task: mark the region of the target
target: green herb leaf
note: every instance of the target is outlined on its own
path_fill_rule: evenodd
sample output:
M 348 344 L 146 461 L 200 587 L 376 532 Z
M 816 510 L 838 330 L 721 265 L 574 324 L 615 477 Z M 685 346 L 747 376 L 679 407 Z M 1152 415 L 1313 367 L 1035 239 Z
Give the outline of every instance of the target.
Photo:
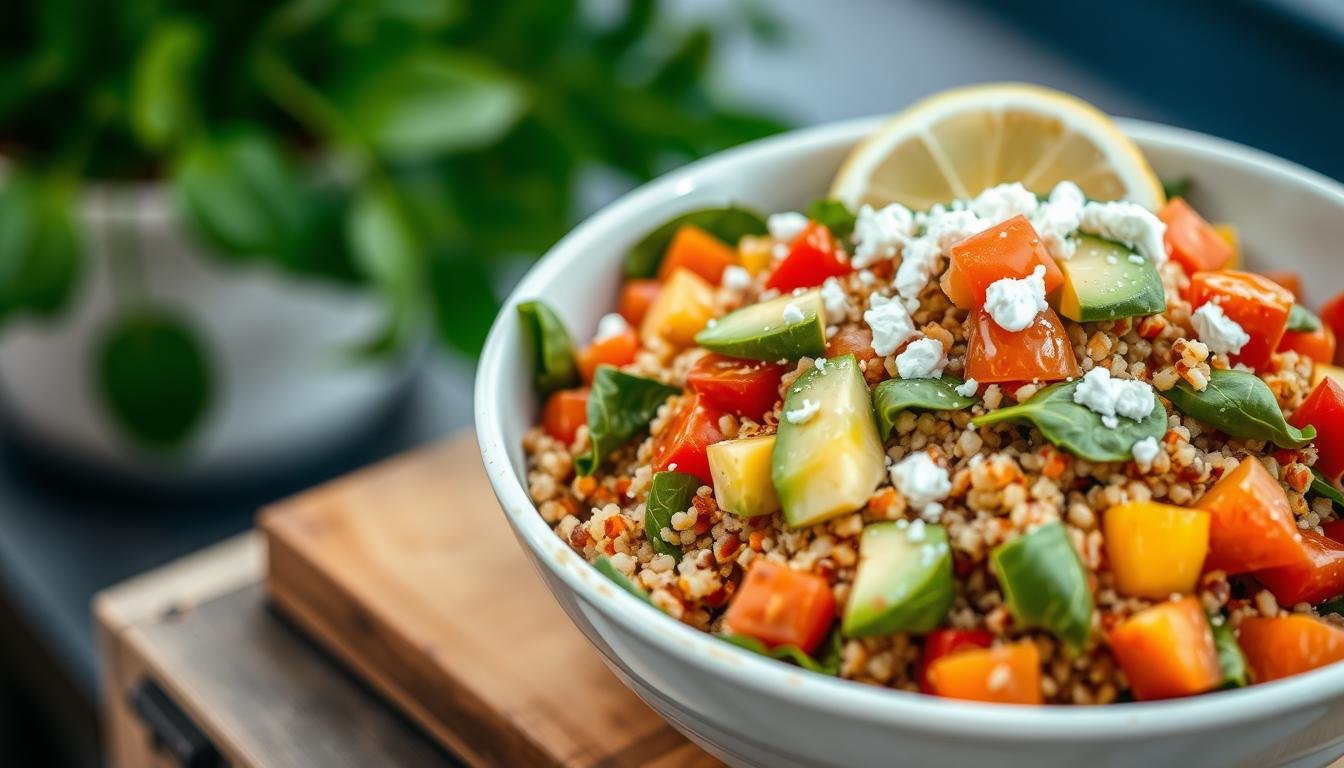
M 716 635 L 721 639 L 736 646 L 767 657 L 790 662 L 808 671 L 835 677 L 839 672 L 839 654 L 831 649 L 838 643 L 839 634 L 833 632 L 823 647 L 827 654 L 824 661 L 813 658 L 796 645 L 788 644 L 770 648 L 754 637 L 738 634 L 723 633 Z
M 884 441 L 889 437 L 897 418 L 902 411 L 909 409 L 943 411 L 962 410 L 978 402 L 979 398 L 962 396 L 955 389 L 965 383 L 951 376 L 938 379 L 888 379 L 879 384 L 873 391 L 873 400 L 881 435 Z
M 1317 611 L 1319 615 L 1334 614 L 1344 616 L 1344 597 L 1337 597 L 1317 606 Z
M 1328 499 L 1340 509 L 1344 509 L 1344 494 L 1337 486 L 1332 483 L 1314 466 L 1311 470 L 1313 476 L 1309 491 L 1317 496 Z
M 613 565 L 606 555 L 600 555 L 593 564 L 595 569 L 622 589 L 649 604 L 653 604 L 647 592 L 639 585 L 633 582 Z
M 596 370 L 587 402 L 587 420 L 590 444 L 589 451 L 576 457 L 574 461 L 578 475 L 592 475 L 609 454 L 647 427 L 661 405 L 680 390 L 655 380 L 627 374 L 612 366 L 600 365 Z
M 488 260 L 481 254 L 465 246 L 454 247 L 445 245 L 431 249 L 429 256 L 429 278 L 435 301 L 436 318 L 440 337 L 452 347 L 472 356 L 479 354 L 492 322 L 498 313 L 500 305 L 487 269 Z
M 765 234 L 767 230 L 764 219 L 753 211 L 735 206 L 717 208 L 707 208 L 684 213 L 672 219 L 648 234 L 631 249 L 626 258 L 626 276 L 634 278 L 647 278 L 656 275 L 665 253 L 676 231 L 684 225 L 692 225 L 702 228 L 734 247 L 743 236 Z
M 399 351 L 417 327 L 423 308 L 424 260 L 423 247 L 410 225 L 397 197 L 388 187 L 370 186 L 363 190 L 347 214 L 346 228 L 356 267 L 384 296 L 391 313 L 387 327 L 373 340 L 363 346 L 363 355 L 372 357 L 383 356 Z
M 574 345 L 568 332 L 557 315 L 541 301 L 534 300 L 522 302 L 517 305 L 517 312 L 525 335 L 530 336 L 533 352 L 534 378 L 537 389 L 543 395 L 557 390 L 577 386 L 579 379 Z
M 1259 377 L 1249 372 L 1234 370 L 1212 370 L 1205 390 L 1197 391 L 1183 380 L 1164 394 L 1182 414 L 1214 427 L 1231 436 L 1272 442 L 1282 448 L 1296 449 L 1311 443 L 1317 435 L 1313 426 L 1299 429 L 1288 424 L 1271 390 Z
M 816 221 L 826 226 L 833 236 L 843 241 L 848 241 L 854 229 L 857 216 L 844 203 L 838 200 L 827 198 L 821 198 L 809 203 L 803 212 L 811 220 Z
M 142 309 L 119 316 L 101 342 L 98 351 L 98 389 L 113 419 L 126 435 L 146 449 L 165 452 L 178 447 L 193 434 L 207 412 L 211 397 L 211 372 L 206 352 L 190 326 L 174 313 L 153 309 Z
M 1162 184 L 1165 197 L 1169 199 L 1176 197 L 1186 197 L 1193 182 L 1190 177 L 1181 177 L 1174 179 L 1166 179 L 1162 180 Z
M 205 49 L 207 36 L 198 23 L 180 18 L 167 18 L 156 22 L 135 62 L 132 74 L 130 100 L 130 123 L 138 139 L 147 147 L 161 149 L 185 138 L 198 120 L 197 112 L 199 87 L 196 81 L 197 69 Z
M 1294 303 L 1291 308 L 1286 327 L 1286 331 L 1311 333 L 1320 330 L 1322 326 L 1321 321 L 1317 315 L 1301 305 Z
M 1114 428 L 1105 426 L 1100 415 L 1073 401 L 1073 395 L 1082 380 L 1051 385 L 1024 403 L 992 411 L 975 419 L 972 425 L 980 427 L 1005 421 L 1027 422 L 1036 427 L 1047 440 L 1081 458 L 1095 462 L 1127 461 L 1131 459 L 1133 445 L 1149 437 L 1160 440 L 1165 434 L 1167 427 L 1167 414 L 1160 400 L 1156 399 L 1151 413 L 1140 421 L 1118 416 L 1118 425 Z
M 1216 624 L 1211 622 L 1211 627 L 1219 662 L 1223 672 L 1222 689 L 1243 687 L 1248 685 L 1248 667 L 1237 641 L 1234 629 L 1224 621 Z
M 664 540 L 661 535 L 663 528 L 671 528 L 671 516 L 678 512 L 684 512 L 690 508 L 697 491 L 702 484 L 700 478 L 684 473 L 663 470 L 654 475 L 651 484 L 644 517 L 644 529 L 651 546 L 657 552 L 670 555 L 679 560 L 683 554 L 681 547 Z
M 28 312 L 41 317 L 52 317 L 64 308 L 73 293 L 83 259 L 83 245 L 74 221 L 74 189 L 55 180 L 14 174 L 0 186 L 0 319 L 13 312 Z
M 1055 520 L 993 549 L 991 559 L 1008 606 L 1019 627 L 1044 629 L 1053 633 L 1076 652 L 1085 646 L 1091 634 L 1093 601 L 1085 570 L 1061 523 Z

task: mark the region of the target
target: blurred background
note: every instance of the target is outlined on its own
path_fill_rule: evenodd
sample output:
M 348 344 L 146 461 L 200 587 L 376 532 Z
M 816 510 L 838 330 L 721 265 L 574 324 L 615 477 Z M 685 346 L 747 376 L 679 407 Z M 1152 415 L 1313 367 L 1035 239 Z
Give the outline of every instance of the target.
M 509 285 L 572 224 L 633 185 L 719 149 L 793 127 L 895 110 L 930 92 L 970 82 L 1025 79 L 1073 92 L 1113 113 L 1171 123 L 1249 144 L 1344 179 L 1344 5 L 1336 0 L 1133 0 L 1121 4 L 1067 0 L 294 0 L 280 3 L 230 0 L 47 0 L 9 3 L 0 43 L 0 765 L 97 765 L 97 659 L 88 606 L 95 591 L 248 528 L 259 505 L 469 424 L 472 361 Z

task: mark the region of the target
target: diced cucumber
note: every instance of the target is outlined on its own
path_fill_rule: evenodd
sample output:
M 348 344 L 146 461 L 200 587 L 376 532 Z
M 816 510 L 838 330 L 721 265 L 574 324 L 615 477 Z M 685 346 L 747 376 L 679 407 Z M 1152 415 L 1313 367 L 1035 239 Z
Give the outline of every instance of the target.
M 794 360 L 804 356 L 817 357 L 825 354 L 825 312 L 819 292 L 813 291 L 799 296 L 788 295 L 742 308 L 722 318 L 696 335 L 695 342 L 702 347 L 727 356 L 765 361 Z
M 801 376 L 786 394 L 772 461 L 772 478 L 787 524 L 795 528 L 809 526 L 862 508 L 885 475 L 885 455 L 877 431 L 868 387 L 853 355 L 827 360 Z
M 1054 520 L 1000 546 L 991 553 L 991 559 L 1010 611 L 1021 628 L 1038 628 L 1051 632 L 1076 653 L 1086 645 L 1091 633 L 1093 600 L 1086 573 L 1062 523 Z
M 945 617 L 953 602 L 954 590 L 952 558 L 945 530 L 940 525 L 926 525 L 921 521 L 909 526 L 901 522 L 869 524 L 862 533 L 857 573 L 843 618 L 842 631 L 848 637 L 878 636 L 900 632 L 925 633 L 937 627 Z
M 717 503 L 720 509 L 737 516 L 748 517 L 770 514 L 779 510 L 779 501 L 771 479 L 771 463 L 776 439 L 774 435 L 723 441 L 710 445 L 707 452 Z
M 1091 322 L 1157 314 L 1166 310 L 1165 293 L 1159 273 L 1153 262 L 1136 254 L 1123 245 L 1087 235 L 1078 235 L 1074 258 L 1057 262 L 1064 277 L 1058 300 L 1060 314 L 1078 322 Z

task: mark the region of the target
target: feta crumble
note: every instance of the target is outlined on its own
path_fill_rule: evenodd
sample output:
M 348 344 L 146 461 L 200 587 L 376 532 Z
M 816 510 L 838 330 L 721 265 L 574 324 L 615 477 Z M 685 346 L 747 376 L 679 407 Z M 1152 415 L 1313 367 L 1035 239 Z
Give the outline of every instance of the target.
M 948 362 L 942 342 L 929 338 L 921 338 L 910 342 L 895 359 L 899 377 L 905 379 L 938 378 Z
M 878 293 L 872 293 L 869 299 L 869 309 L 864 312 L 864 319 L 871 329 L 873 337 L 871 345 L 876 355 L 884 357 L 892 353 L 906 341 L 917 334 L 914 325 L 906 306 L 897 299 L 886 297 Z
M 608 313 L 599 319 L 593 342 L 603 342 L 625 333 L 630 327 L 624 317 L 616 313 Z
M 915 233 L 914 215 L 901 204 L 894 203 L 877 210 L 866 204 L 862 205 L 856 217 L 853 240 L 856 245 L 852 262 L 856 268 L 862 268 L 880 260 L 894 258 Z
M 923 233 L 905 246 L 893 283 L 899 295 L 908 305 L 916 303 L 919 295 L 938 269 L 941 258 L 952 245 L 991 226 L 993 222 L 981 218 L 963 205 L 949 209 L 937 204 L 927 213 L 917 214 L 916 221 L 923 229 Z
M 1033 226 L 1053 258 L 1066 260 L 1074 256 L 1075 246 L 1072 235 L 1079 227 L 1082 209 L 1086 201 L 1083 193 L 1077 185 L 1070 181 L 1061 181 L 1052 191 L 1045 205 L 1039 206 L 1035 214 L 1030 217 Z
M 744 290 L 750 287 L 752 283 L 752 275 L 744 268 L 737 265 L 729 265 L 724 270 L 722 277 L 722 283 L 723 287 L 733 290 Z
M 1156 399 L 1150 384 L 1137 380 L 1112 378 L 1109 369 L 1102 367 L 1094 367 L 1085 374 L 1073 393 L 1073 401 L 1102 416 L 1102 423 L 1109 428 L 1116 428 L 1119 424 L 1118 417 L 1123 416 L 1134 421 L 1141 421 L 1152 412 Z
M 1001 184 L 985 189 L 968 204 L 969 210 L 990 223 L 998 223 L 1019 215 L 1030 217 L 1038 211 L 1040 203 L 1036 195 L 1028 190 L 1019 182 Z
M 947 471 L 936 463 L 926 451 L 916 451 L 891 467 L 889 471 L 893 485 L 906 499 L 908 504 L 922 513 L 936 511 L 940 514 L 942 507 L 938 502 L 947 497 L 951 490 L 951 482 Z
M 797 212 L 784 212 L 773 214 L 767 217 L 767 229 L 772 239 L 784 243 L 790 243 L 798 237 L 808 226 L 809 220 L 805 215 Z
M 790 324 L 800 322 L 805 319 L 805 315 L 795 302 L 788 302 L 784 307 L 782 313 L 782 318 L 785 323 Z
M 973 378 L 968 378 L 963 384 L 955 388 L 956 393 L 964 397 L 974 397 L 978 392 L 978 382 Z
M 1152 468 L 1153 463 L 1160 452 L 1160 446 L 1156 439 L 1152 437 L 1148 437 L 1135 443 L 1132 447 L 1132 454 L 1135 461 L 1144 472 Z
M 835 277 L 828 277 L 822 285 L 820 293 L 828 320 L 837 319 L 845 317 L 848 309 L 848 302 L 846 292 Z
M 1008 332 L 1019 332 L 1027 328 L 1039 313 L 1046 309 L 1044 278 L 1046 270 L 1044 266 L 1038 265 L 1033 270 L 1032 274 L 1025 278 L 1004 278 L 991 283 L 986 292 L 985 309 L 999 326 Z
M 1240 324 L 1228 317 L 1220 306 L 1215 303 L 1210 302 L 1201 306 L 1192 313 L 1191 321 L 1201 342 L 1207 345 L 1211 352 L 1218 353 L 1237 354 L 1251 339 Z
M 1151 212 L 1139 205 L 1131 202 L 1116 201 L 1103 203 L 1089 202 L 1083 206 L 1080 218 L 1079 229 L 1090 234 L 1122 243 L 1144 255 L 1155 264 L 1162 265 L 1167 259 L 1164 239 L 1166 225 Z
M 785 411 L 785 417 L 788 422 L 796 425 L 805 423 L 814 417 L 819 411 L 821 406 L 820 402 L 805 398 L 801 406 L 794 410 Z

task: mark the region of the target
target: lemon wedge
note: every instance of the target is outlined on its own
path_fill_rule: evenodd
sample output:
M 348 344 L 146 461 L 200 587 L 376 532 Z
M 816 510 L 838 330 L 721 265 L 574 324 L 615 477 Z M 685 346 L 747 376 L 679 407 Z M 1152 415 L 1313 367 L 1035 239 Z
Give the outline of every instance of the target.
M 1137 147 L 1098 108 L 1067 94 L 1030 84 L 1006 83 L 957 88 L 932 95 L 892 117 L 850 153 L 833 182 L 830 194 L 853 208 L 865 203 L 878 207 L 897 201 L 916 211 L 957 198 L 968 198 L 993 185 L 1018 181 L 1036 194 L 1047 195 L 1060 180 L 1075 181 L 1089 198 L 1096 200 L 1129 200 L 1156 212 L 1165 201 L 1162 185 Z

